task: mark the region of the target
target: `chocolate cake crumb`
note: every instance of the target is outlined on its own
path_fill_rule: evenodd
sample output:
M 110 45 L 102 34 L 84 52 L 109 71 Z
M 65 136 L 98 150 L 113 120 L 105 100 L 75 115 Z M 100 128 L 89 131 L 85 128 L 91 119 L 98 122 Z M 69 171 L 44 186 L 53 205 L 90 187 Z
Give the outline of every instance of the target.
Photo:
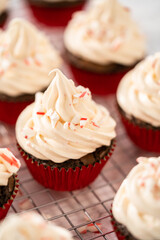
M 0 207 L 2 207 L 6 202 L 7 204 L 8 198 L 9 200 L 12 195 L 15 187 L 15 175 L 13 175 L 9 178 L 8 183 L 8 185 L 6 186 L 0 186 Z

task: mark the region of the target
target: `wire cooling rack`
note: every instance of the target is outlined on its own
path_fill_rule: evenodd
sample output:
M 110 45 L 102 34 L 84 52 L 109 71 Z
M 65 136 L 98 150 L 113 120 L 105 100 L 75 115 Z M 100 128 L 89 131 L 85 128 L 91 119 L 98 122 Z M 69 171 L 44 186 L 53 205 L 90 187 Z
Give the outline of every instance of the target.
M 116 239 L 110 223 L 110 209 L 114 196 L 122 181 L 131 168 L 136 164 L 136 158 L 140 156 L 153 156 L 153 154 L 144 152 L 136 147 L 129 139 L 126 135 L 119 119 L 114 96 L 104 97 L 100 97 L 94 96 L 94 99 L 99 103 L 107 107 L 117 123 L 117 145 L 113 155 L 96 180 L 89 186 L 81 190 L 70 192 L 57 192 L 43 187 L 34 180 L 28 170 L 17 149 L 14 128 L 4 124 L 0 124 L 0 147 L 9 147 L 17 157 L 21 160 L 22 166 L 19 172 L 20 185 L 20 189 L 18 194 L 12 205 L 8 214 L 17 214 L 26 211 L 34 211 L 40 214 L 44 219 L 55 223 L 71 231 L 75 239 L 87 240 L 100 239 L 112 240 Z M 62 46 L 63 29 L 58 29 L 48 28 L 37 23 L 32 17 L 24 2 L 21 0 L 13 0 L 11 3 L 10 19 L 8 21 L 14 17 L 22 17 L 28 19 L 48 34 L 51 40 L 61 52 Z M 64 71 L 69 74 L 67 67 L 64 63 Z

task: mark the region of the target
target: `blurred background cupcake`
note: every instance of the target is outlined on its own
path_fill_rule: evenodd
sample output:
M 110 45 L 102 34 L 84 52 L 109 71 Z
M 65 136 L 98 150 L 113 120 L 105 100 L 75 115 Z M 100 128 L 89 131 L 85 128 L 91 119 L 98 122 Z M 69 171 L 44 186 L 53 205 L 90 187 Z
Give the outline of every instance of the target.
M 0 219 L 3 219 L 6 215 L 18 191 L 18 185 L 19 187 L 18 180 L 16 174 L 20 167 L 20 163 L 18 159 L 14 157 L 14 156 L 10 151 L 9 149 L 5 148 L 0 148 Z
M 122 183 L 115 197 L 113 202 L 112 213 L 112 223 L 114 227 L 115 232 L 119 240 L 127 239 L 130 240 L 151 240 L 160 239 L 160 182 L 159 178 L 160 170 L 160 157 L 157 158 L 153 157 L 147 158 L 141 157 L 137 159 L 138 163 L 131 171 L 124 181 Z
M 62 27 L 66 26 L 71 17 L 74 12 L 82 9 L 87 1 L 88 0 L 25 0 L 28 2 L 33 14 L 36 18 L 38 20 L 46 25 L 51 26 L 62 26 Z
M 15 19 L 10 22 L 7 30 L 0 33 L 0 101 L 0 120 L 10 124 L 14 124 L 21 110 L 34 100 L 34 94 L 38 91 L 44 91 L 52 79 L 48 76 L 48 72 L 55 67 L 59 67 L 61 63 L 61 59 L 58 53 L 52 46 L 50 42 L 46 36 L 41 32 L 36 29 L 33 25 L 26 21 L 22 19 Z
M 43 93 L 37 93 L 35 102 L 27 107 L 20 115 L 16 124 L 16 136 L 19 146 L 20 152 L 34 178 L 44 186 L 57 190 L 66 191 L 70 191 L 82 188 L 86 186 L 94 180 L 99 174 L 113 152 L 116 133 L 115 132 L 115 127 L 116 123 L 110 115 L 107 109 L 93 101 L 89 90 L 81 86 L 75 87 L 73 81 L 66 78 L 59 69 L 55 69 L 52 74 L 56 75 L 47 90 Z
M 126 74 L 119 84 L 117 92 L 117 98 L 118 108 L 124 125 L 129 136 L 135 144 L 144 149 L 150 151 L 160 152 L 160 53 L 157 53 L 148 57 L 136 66 L 133 70 Z
M 106 94 L 115 92 L 119 81 L 129 69 L 130 69 L 145 56 L 145 43 L 144 38 L 141 34 L 137 25 L 131 18 L 130 10 L 122 5 L 116 0 L 92 0 L 90 6 L 86 11 L 82 11 L 74 14 L 65 31 L 64 36 L 64 42 L 66 53 L 66 57 L 70 64 L 71 69 L 76 81 L 86 87 L 89 87 L 92 93 L 99 94 Z
M 31 240 L 61 240 L 59 239 L 68 240 L 72 240 L 72 237 L 70 232 L 65 229 L 61 227 L 59 227 L 50 222 L 45 221 L 40 215 L 35 213 L 36 212 L 33 212 L 29 213 L 25 213 L 18 215 L 12 215 L 10 216 L 1 223 L 0 224 L 0 230 L 1 228 L 0 235 L 0 239 L 3 240 L 11 240 L 9 239 L 16 240 L 26 240 L 24 239 Z M 12 238 L 11 236 L 12 233 Z
M 0 27 L 4 27 L 3 26 L 7 18 L 8 14 L 8 10 L 9 0 L 0 0 Z

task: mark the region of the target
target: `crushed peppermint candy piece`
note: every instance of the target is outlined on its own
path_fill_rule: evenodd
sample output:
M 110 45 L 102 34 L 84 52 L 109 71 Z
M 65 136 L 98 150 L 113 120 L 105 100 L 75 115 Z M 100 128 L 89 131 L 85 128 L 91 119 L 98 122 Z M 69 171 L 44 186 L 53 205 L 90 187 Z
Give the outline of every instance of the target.
M 72 96 L 75 98 L 80 98 L 81 94 L 82 93 L 78 93 Z
M 76 125 L 71 122 L 65 122 L 64 124 L 64 128 L 67 129 L 69 129 L 70 127 L 70 129 L 75 131 L 76 130 L 75 126 Z
M 54 112 L 51 116 L 51 123 L 53 128 L 55 128 L 55 127 L 57 123 L 60 118 L 57 112 L 55 110 Z
M 78 230 L 80 234 L 84 234 L 87 233 L 87 225 L 83 226 L 77 229 Z
M 101 231 L 102 227 L 102 224 L 100 223 L 96 223 L 96 225 L 93 223 L 89 223 L 91 224 L 88 224 L 77 229 L 78 230 L 80 234 L 86 234 L 87 232 L 88 231 L 94 233 L 99 233 L 98 227 Z M 96 226 L 97 224 L 97 228 Z
M 36 132 L 35 131 L 33 128 L 26 128 L 22 130 L 22 135 L 23 133 L 24 138 L 26 138 L 26 139 L 34 137 Z
M 88 95 L 89 97 L 90 94 L 87 90 L 82 92 L 81 92 L 74 95 L 72 96 L 75 98 L 83 98 Z
M 53 110 L 51 109 L 49 109 L 46 114 L 46 116 L 51 117 L 53 114 Z
M 72 130 L 76 130 L 75 125 L 71 122 L 69 125 L 70 129 Z
M 99 233 L 99 232 L 98 228 L 101 229 L 101 223 L 97 223 L 95 224 L 99 227 L 97 228 L 93 223 L 91 223 L 87 225 L 87 230 L 93 233 Z
M 80 96 L 80 98 L 83 98 L 87 93 L 87 91 L 83 92 Z
M 69 122 L 65 122 L 63 126 L 65 128 L 63 129 L 68 129 L 69 127 Z
M 81 118 L 80 121 L 80 126 L 81 128 L 85 127 L 86 123 L 87 125 L 88 119 L 89 118 Z
M 8 152 L 10 152 L 9 156 L 7 155 L 9 154 L 4 152 L 0 153 L 0 157 L 10 164 L 10 165 L 15 167 L 18 168 L 20 167 L 20 164 L 18 159 L 16 159 L 14 155 L 8 150 Z
M 71 122 L 74 124 L 79 124 L 80 120 L 80 117 L 79 116 L 75 116 L 72 120 Z

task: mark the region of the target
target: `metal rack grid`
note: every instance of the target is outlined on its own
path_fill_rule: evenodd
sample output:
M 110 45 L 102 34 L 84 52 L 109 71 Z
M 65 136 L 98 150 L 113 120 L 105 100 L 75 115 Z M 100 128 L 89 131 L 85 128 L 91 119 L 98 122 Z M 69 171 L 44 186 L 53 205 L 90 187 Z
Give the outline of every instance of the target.
M 114 240 L 116 238 L 110 223 L 110 208 L 114 195 L 125 176 L 136 163 L 135 159 L 141 155 L 150 156 L 154 154 L 144 152 L 138 149 L 127 137 L 119 119 L 114 96 L 104 97 L 98 97 L 94 96 L 95 100 L 108 108 L 117 123 L 117 145 L 113 155 L 96 180 L 89 186 L 81 190 L 70 192 L 58 192 L 45 188 L 40 185 L 33 179 L 19 153 L 16 146 L 16 142 L 14 128 L 4 124 L 0 124 L 0 147 L 9 147 L 13 152 L 17 158 L 21 159 L 22 166 L 19 172 L 20 186 L 19 192 L 10 209 L 9 214 L 19 213 L 25 211 L 34 211 L 42 215 L 44 219 L 55 223 L 70 230 L 75 238 L 83 240 L 98 239 Z M 10 19 L 16 16 L 27 18 L 47 33 L 58 49 L 62 50 L 62 37 L 63 29 L 54 29 L 47 28 L 42 25 L 37 24 L 30 14 L 23 1 L 21 0 L 12 0 L 12 10 L 10 15 Z M 94 233 L 92 232 L 82 233 L 83 227 L 91 223 L 92 223 L 97 231 Z M 69 74 L 66 66 L 64 64 L 64 70 Z

